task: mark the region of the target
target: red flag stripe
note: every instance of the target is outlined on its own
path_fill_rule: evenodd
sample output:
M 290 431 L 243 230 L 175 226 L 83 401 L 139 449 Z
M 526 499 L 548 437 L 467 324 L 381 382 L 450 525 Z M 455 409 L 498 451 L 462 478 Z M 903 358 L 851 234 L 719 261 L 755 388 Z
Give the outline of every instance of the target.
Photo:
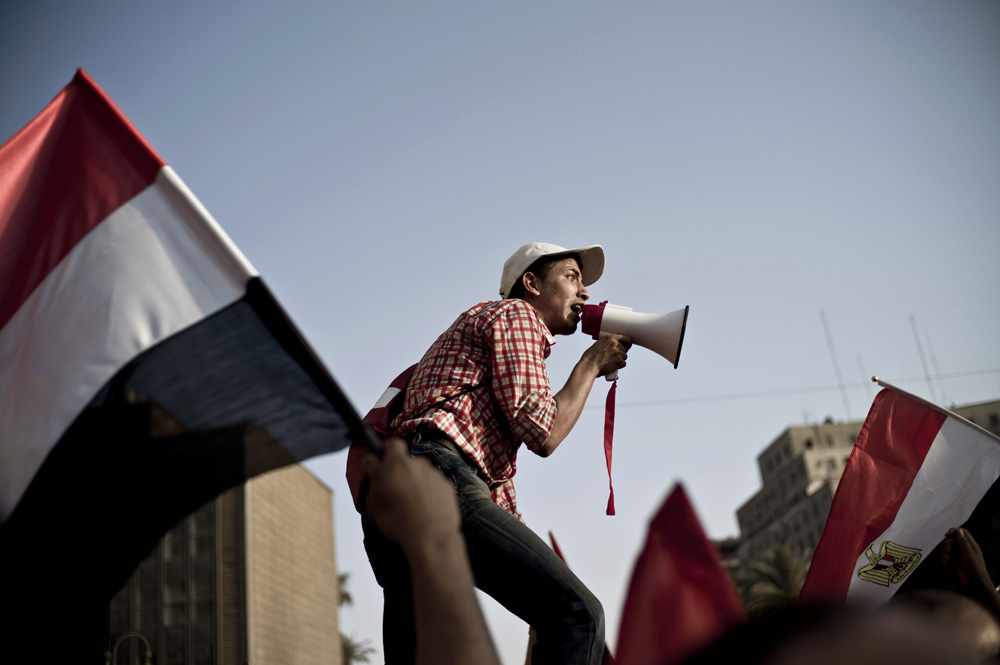
M 0 147 L 0 319 L 0 329 L 4 326 L 55 266 L 59 264 L 80 240 L 110 214 L 151 184 L 164 162 L 105 94 L 81 68 L 73 79 L 38 116 Z
M 0 272 L 0 302 L 5 316 L 0 327 L 0 414 L 0 523 L 7 519 L 62 433 L 112 376 L 139 354 L 246 295 L 246 282 L 257 274 L 215 221 L 169 167 L 165 166 L 94 82 L 82 70 L 55 100 L 0 150 Z
M 549 531 L 549 536 L 552 548 L 555 553 L 563 562 L 568 564 L 556 540 L 552 531 Z
M 823 535 L 817 547 L 801 597 L 802 602 L 837 600 L 844 599 L 853 575 L 853 567 L 858 558 L 893 522 L 947 415 L 889 390 L 883 390 L 876 396 L 845 469 L 837 489 Z

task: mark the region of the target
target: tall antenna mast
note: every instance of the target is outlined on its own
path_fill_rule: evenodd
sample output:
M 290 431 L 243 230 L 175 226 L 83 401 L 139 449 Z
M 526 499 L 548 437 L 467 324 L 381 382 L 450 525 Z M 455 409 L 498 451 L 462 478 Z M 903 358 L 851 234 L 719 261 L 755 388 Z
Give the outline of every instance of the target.
M 820 315 L 833 364 L 835 373 L 844 404 L 845 412 L 848 420 L 852 420 L 848 399 L 844 382 L 842 377 L 834 347 L 832 338 L 824 311 L 821 308 Z
M 931 340 L 926 328 L 924 329 L 924 338 L 927 346 L 928 354 L 930 358 L 931 366 L 934 371 L 937 381 L 938 388 L 941 393 L 940 398 L 942 404 L 947 403 L 948 399 L 946 396 L 942 377 L 942 373 L 938 365 Z
M 873 397 L 870 386 L 871 382 L 866 380 L 866 377 L 870 376 L 865 371 L 862 362 L 861 354 L 857 354 L 856 358 L 858 367 L 862 378 L 862 382 L 864 383 L 869 404 L 873 401 Z
M 925 358 L 922 345 L 921 344 L 918 333 L 914 315 L 910 314 L 910 321 L 917 347 L 919 357 L 930 394 L 931 401 L 936 403 L 938 401 L 934 390 L 929 370 Z

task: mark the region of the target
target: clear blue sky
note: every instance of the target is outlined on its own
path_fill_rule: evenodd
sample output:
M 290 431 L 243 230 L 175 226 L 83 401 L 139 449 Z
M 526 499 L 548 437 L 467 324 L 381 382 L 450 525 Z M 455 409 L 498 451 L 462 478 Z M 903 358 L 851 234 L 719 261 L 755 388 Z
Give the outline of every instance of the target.
M 0 138 L 9 137 L 45 105 L 81 66 L 87 69 L 210 210 L 263 275 L 361 412 L 465 307 L 496 297 L 502 261 L 524 241 L 605 245 L 607 274 L 592 290 L 594 298 L 653 312 L 692 307 L 680 368 L 640 348 L 634 351 L 620 383 L 614 476 L 618 517 L 604 516 L 607 483 L 601 443 L 604 385 L 598 385 L 570 440 L 549 460 L 522 453 L 516 482 L 525 521 L 541 535 L 553 529 L 572 566 L 604 602 L 613 645 L 628 577 L 650 518 L 674 481 L 683 480 L 711 537 L 737 534 L 734 511 L 760 487 L 755 455 L 788 425 L 864 417 L 875 390 L 862 378 L 875 374 L 937 402 L 962 404 L 1000 398 L 1000 4 L 993 2 L 662 2 L 656 3 L 62 2 L 8 0 L 0 5 Z M 380 643 L 380 595 L 367 564 L 345 481 L 343 452 L 309 464 L 335 491 L 338 566 L 349 573 L 356 604 L 340 613 L 344 631 Z M 485 605 L 506 664 L 520 663 L 528 628 L 494 605 Z M 559 340 L 549 364 L 556 389 L 589 342 L 579 335 Z M 825 311 L 849 399 L 845 409 L 819 311 Z M 914 320 L 933 381 L 926 381 L 910 318 Z

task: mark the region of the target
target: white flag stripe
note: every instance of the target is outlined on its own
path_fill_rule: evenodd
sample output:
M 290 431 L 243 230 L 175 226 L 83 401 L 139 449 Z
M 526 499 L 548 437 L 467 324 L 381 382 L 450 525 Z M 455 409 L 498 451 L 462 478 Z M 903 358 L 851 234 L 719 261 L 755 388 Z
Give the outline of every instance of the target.
M 898 511 L 892 525 L 869 545 L 876 554 L 883 542 L 890 541 L 901 546 L 920 550 L 921 564 L 942 539 L 949 528 L 959 526 L 969 518 L 984 495 L 1000 477 L 1000 447 L 993 438 L 983 437 L 981 432 L 959 419 L 950 417 L 945 420 L 935 438 L 909 492 Z M 856 561 L 847 595 L 847 600 L 874 603 L 887 601 L 898 589 L 897 585 L 885 586 L 858 578 L 858 570 L 870 562 L 863 552 Z
M 85 236 L 44 280 L 0 332 L 0 394 L 5 395 L 0 414 L 0 437 L 5 443 L 0 466 L 0 523 L 9 516 L 53 446 L 80 412 L 110 378 L 138 354 L 245 295 L 246 282 L 257 273 L 183 185 L 169 167 L 163 167 L 153 183 Z
M 205 287 L 210 290 L 216 287 L 215 282 L 223 283 L 228 280 L 242 290 L 247 280 L 258 275 L 256 270 L 201 202 L 169 166 L 164 166 L 160 170 L 153 186 L 158 188 L 171 211 L 181 223 L 157 224 L 152 227 L 158 232 L 165 231 L 174 233 L 177 237 L 176 242 L 166 242 L 163 246 L 175 250 L 188 247 L 194 254 L 179 254 L 182 259 L 192 256 L 202 257 L 195 261 L 187 260 L 185 266 L 194 269 L 210 266 L 209 277 Z

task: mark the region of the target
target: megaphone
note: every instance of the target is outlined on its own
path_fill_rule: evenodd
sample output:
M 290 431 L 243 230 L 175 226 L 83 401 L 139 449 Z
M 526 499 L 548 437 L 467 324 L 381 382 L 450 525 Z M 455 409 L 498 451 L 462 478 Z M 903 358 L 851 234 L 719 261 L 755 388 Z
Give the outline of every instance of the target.
M 603 334 L 623 334 L 629 336 L 633 344 L 645 347 L 660 355 L 677 367 L 684 337 L 689 307 L 668 313 L 654 314 L 634 312 L 631 308 L 612 304 L 605 301 L 597 305 L 584 305 L 581 321 L 583 332 L 597 339 Z M 609 381 L 617 378 L 617 372 L 607 375 Z

